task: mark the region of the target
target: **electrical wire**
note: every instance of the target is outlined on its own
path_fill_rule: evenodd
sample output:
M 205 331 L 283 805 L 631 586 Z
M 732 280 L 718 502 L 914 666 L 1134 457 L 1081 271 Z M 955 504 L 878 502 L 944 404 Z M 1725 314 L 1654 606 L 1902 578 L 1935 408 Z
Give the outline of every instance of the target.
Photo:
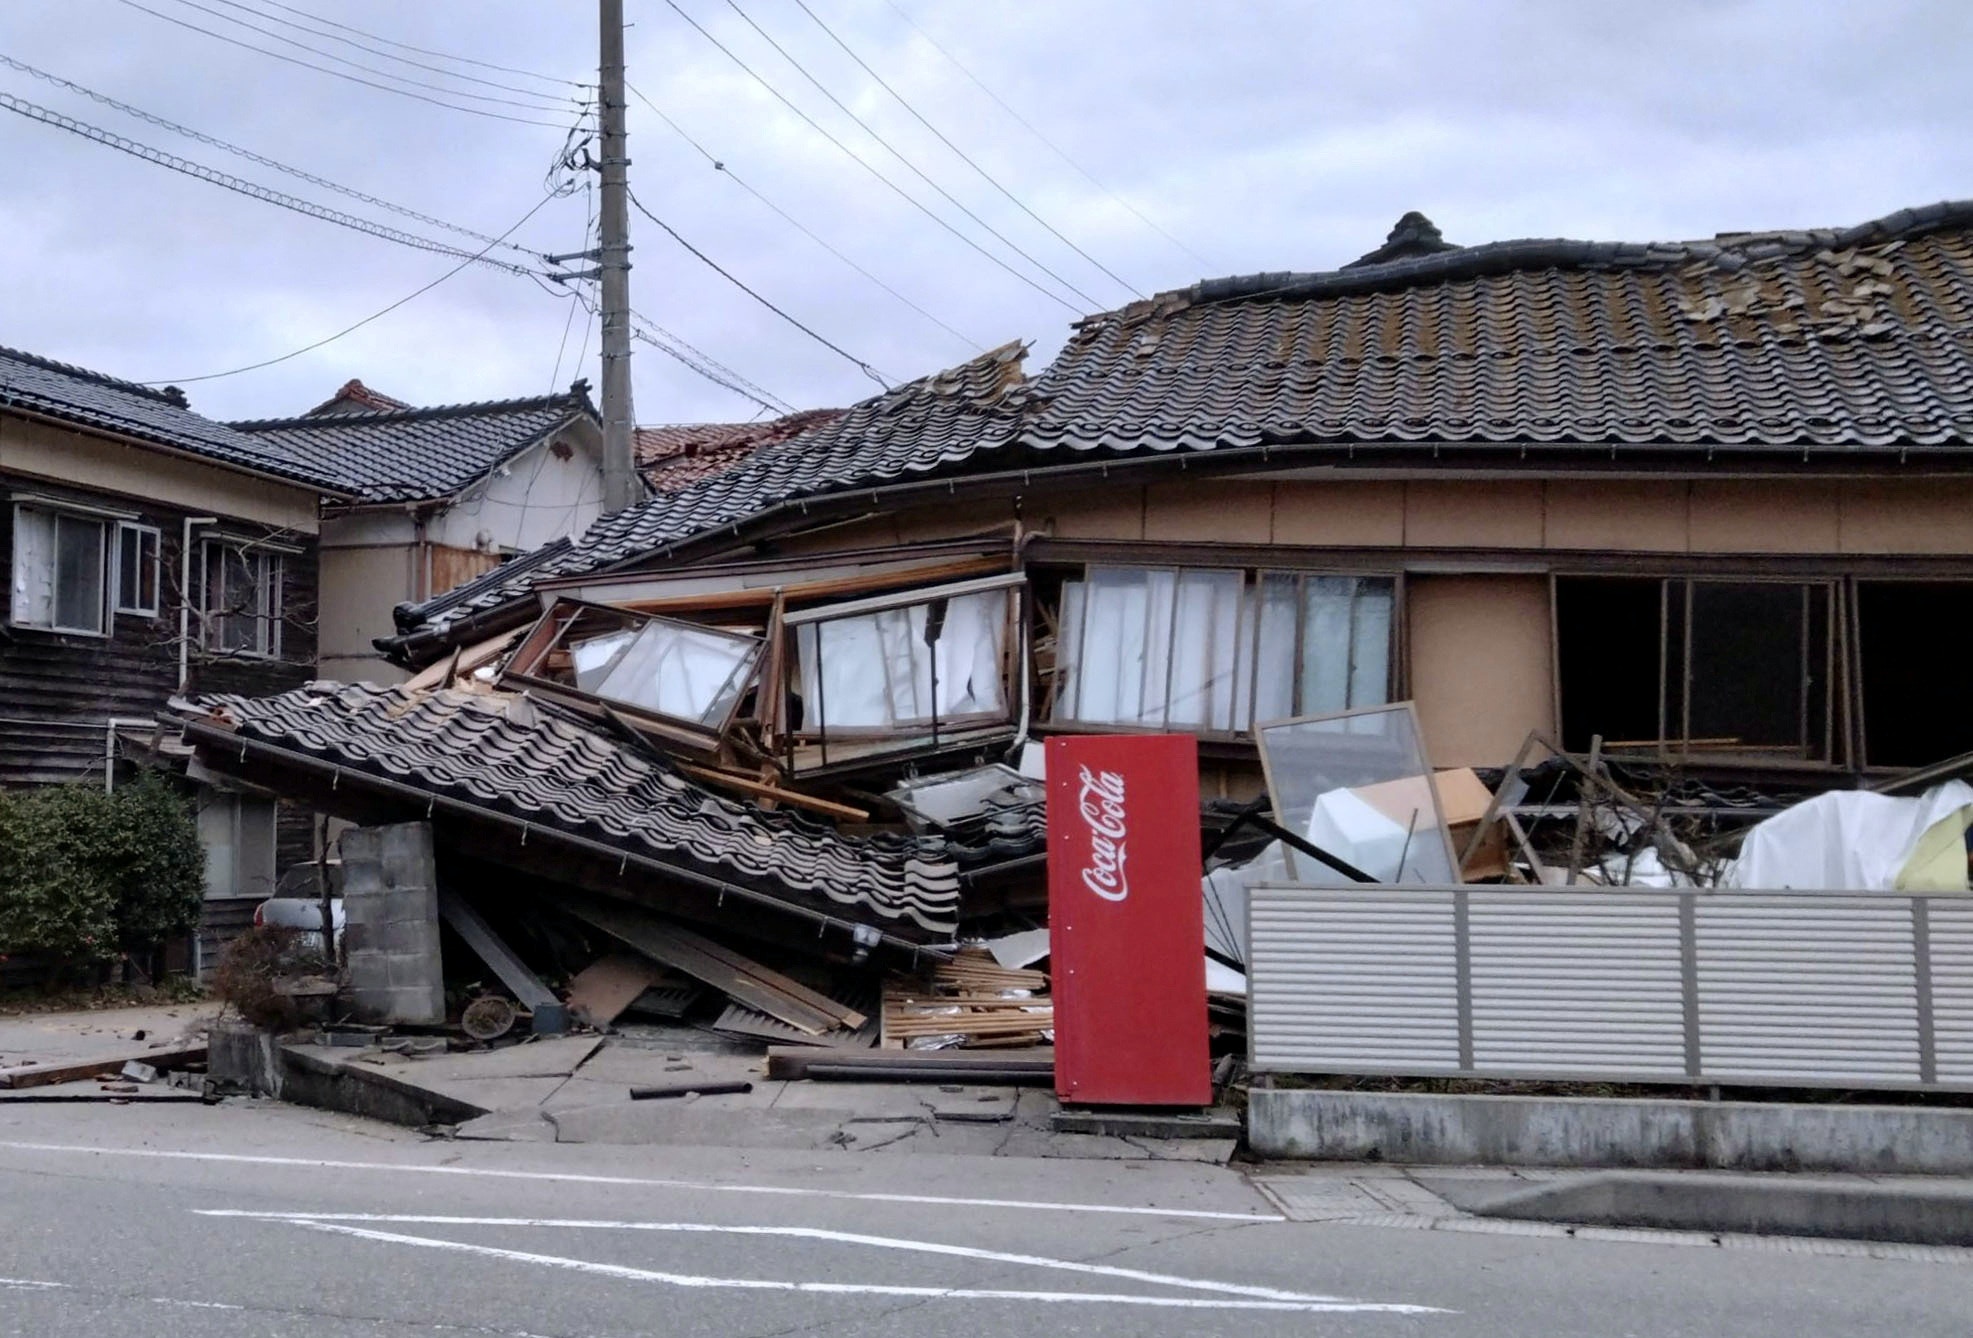
M 316 21 L 333 28 L 367 37 L 383 43 L 419 54 L 557 84 L 566 84 L 580 88 L 589 88 L 594 86 L 575 81 L 444 52 L 428 49 L 397 41 L 366 30 L 346 25 L 274 0 L 262 0 L 270 7 Z
M 765 389 L 671 331 L 632 310 L 633 336 L 662 350 L 701 375 L 751 400 L 769 412 L 791 413 L 796 411 L 791 403 Z
M 874 369 L 868 362 L 853 355 L 820 334 L 757 292 L 688 241 L 666 222 L 650 212 L 641 202 L 633 191 L 627 191 L 630 202 L 648 220 L 657 225 L 693 256 L 780 318 L 819 344 L 848 361 L 886 390 L 890 389 L 891 380 Z
M 461 106 L 406 89 L 366 79 L 322 66 L 221 34 L 188 21 L 165 14 L 131 0 L 118 0 L 123 4 L 166 22 L 278 60 L 366 86 L 455 111 L 518 124 L 559 128 L 561 123 L 516 116 L 479 108 Z
M 887 5 L 944 58 L 957 69 L 984 94 L 1058 158 L 1107 195 L 1152 231 L 1210 271 L 1218 272 L 1220 268 L 1144 214 L 1125 197 L 1092 174 L 984 82 L 955 55 L 915 21 L 895 0 L 886 0 Z
M 0 53 L 0 64 L 80 95 L 140 120 L 379 209 L 482 242 L 493 242 L 494 238 L 345 186 L 146 111 Z M 536 259 L 535 254 L 518 245 L 503 243 L 502 247 Z
M 408 247 L 456 257 L 519 275 L 533 275 L 533 269 L 487 255 L 494 245 L 504 241 L 504 236 L 475 253 L 451 244 L 404 231 L 264 187 L 42 107 L 6 92 L 0 92 L 0 107 L 143 160 L 251 198 Z
M 725 161 L 716 156 L 686 131 L 635 86 L 627 83 L 625 87 L 668 127 L 708 161 L 712 167 L 775 214 L 857 273 L 920 316 L 979 353 L 987 352 L 986 347 L 962 333 L 894 288 L 833 245 L 738 176 Z
M 897 184 L 790 100 L 708 30 L 702 26 L 673 0 L 664 0 L 668 7 L 716 47 L 755 82 L 806 124 L 890 190 L 944 230 L 1021 282 L 1079 317 L 1085 312 L 982 246 Z
M 175 0 L 180 6 L 202 13 L 338 64 L 399 83 L 443 93 L 448 96 L 537 111 L 553 112 L 559 109 L 555 101 L 547 94 L 530 93 L 527 102 L 447 87 L 357 62 L 222 12 L 196 0 Z M 269 18 L 230 0 L 217 1 L 261 18 Z
M 224 6 L 311 36 L 332 41 L 415 68 L 438 74 L 446 78 L 520 94 L 531 99 L 554 101 L 549 95 L 540 91 L 460 73 L 435 65 L 400 56 L 378 47 L 319 28 L 267 13 L 235 0 L 214 0 Z
M 825 85 L 739 6 L 738 0 L 726 0 L 727 5 L 833 105 L 846 115 L 902 165 L 973 222 L 1031 265 L 1091 307 L 1101 306 L 1095 299 L 1025 250 L 989 223 L 936 181 L 887 140 Z
M 1039 215 L 969 155 L 928 119 L 858 54 L 803 0 L 795 0 L 796 5 L 860 68 L 927 130 L 979 176 L 1036 223 L 1117 284 L 1136 297 L 1143 298 L 1143 293 Z
M 483 258 L 486 251 L 493 248 L 489 245 L 476 255 L 468 256 L 443 274 L 380 310 L 329 336 L 280 356 L 225 371 L 196 376 L 147 381 L 145 385 L 183 385 L 223 378 L 279 364 L 320 348 L 341 338 L 394 311 L 450 279 L 474 262 Z M 501 236 L 501 240 L 515 232 L 556 196 L 549 195 L 537 202 Z

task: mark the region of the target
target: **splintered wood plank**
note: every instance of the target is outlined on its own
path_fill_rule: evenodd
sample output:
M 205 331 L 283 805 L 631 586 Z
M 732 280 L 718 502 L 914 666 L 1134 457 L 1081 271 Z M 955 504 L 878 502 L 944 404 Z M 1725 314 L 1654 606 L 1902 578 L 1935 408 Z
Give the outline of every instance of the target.
M 806 1033 L 817 1036 L 838 1028 L 842 1007 L 831 1002 L 826 1012 L 775 986 L 756 972 L 774 974 L 729 950 L 705 951 L 710 941 L 644 914 L 595 902 L 569 900 L 562 905 L 571 914 L 653 960 L 682 973 Z
M 57 1061 L 44 1064 L 29 1064 L 0 1069 L 0 1088 L 17 1090 L 90 1079 L 100 1074 L 116 1074 L 128 1062 L 135 1060 L 163 1071 L 206 1060 L 208 1048 L 202 1044 L 195 1047 L 161 1050 L 135 1050 L 84 1061 Z
M 666 973 L 648 960 L 627 952 L 605 955 L 580 972 L 569 981 L 567 1000 L 570 1010 L 593 1026 L 608 1026 L 648 989 L 666 979 Z

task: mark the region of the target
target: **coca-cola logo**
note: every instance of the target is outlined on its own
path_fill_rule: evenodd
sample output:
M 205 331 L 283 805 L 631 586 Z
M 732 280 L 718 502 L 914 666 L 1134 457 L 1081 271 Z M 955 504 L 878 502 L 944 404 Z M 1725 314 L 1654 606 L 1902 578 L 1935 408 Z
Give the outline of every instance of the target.
M 1127 867 L 1125 786 L 1122 774 L 1112 771 L 1093 771 L 1087 766 L 1081 766 L 1078 811 L 1090 834 L 1089 862 L 1081 874 L 1085 887 L 1097 896 L 1112 902 L 1123 902 L 1129 895 Z

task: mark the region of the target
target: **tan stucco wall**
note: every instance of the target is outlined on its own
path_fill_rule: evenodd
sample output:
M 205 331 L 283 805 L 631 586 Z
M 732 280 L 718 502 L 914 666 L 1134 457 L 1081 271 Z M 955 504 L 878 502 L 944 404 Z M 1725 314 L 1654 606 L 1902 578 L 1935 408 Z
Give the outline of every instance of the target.
M 1549 583 L 1545 576 L 1423 576 L 1406 578 L 1411 691 L 1435 766 L 1499 766 L 1510 760 L 1531 729 L 1553 736 L 1555 728 L 1550 645 Z
M 308 536 L 318 532 L 318 495 L 313 490 L 259 478 L 139 446 L 0 414 L 0 470 L 86 489 L 157 502 L 192 512 L 257 522 Z
M 1061 539 L 1396 549 L 1494 548 L 1561 553 L 1590 550 L 1648 553 L 1841 555 L 1848 554 L 1973 555 L 1973 479 L 1945 477 L 1886 480 L 1786 479 L 1656 480 L 1604 479 L 1477 479 L 1191 480 L 1143 486 L 1034 490 L 1021 500 L 1020 519 L 1029 529 Z M 958 536 L 1013 521 L 1016 508 L 1005 499 L 931 505 L 839 526 L 787 545 L 800 551 Z
M 396 604 L 410 599 L 409 545 L 368 548 L 324 548 L 320 553 L 319 671 L 322 677 L 339 681 L 396 682 L 406 676 L 380 659 L 371 642 L 374 637 L 392 635 L 396 631 L 390 612 Z

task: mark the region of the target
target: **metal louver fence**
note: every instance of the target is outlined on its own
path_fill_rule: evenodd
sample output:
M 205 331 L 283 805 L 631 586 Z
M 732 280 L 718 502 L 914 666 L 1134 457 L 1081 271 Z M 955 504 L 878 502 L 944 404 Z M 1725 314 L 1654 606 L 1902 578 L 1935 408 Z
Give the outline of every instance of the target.
M 1249 926 L 1250 1060 L 1259 1072 L 1564 1079 L 1792 1086 L 1973 1089 L 1973 896 L 1963 894 L 1468 887 L 1341 888 L 1277 884 L 1252 888 Z

